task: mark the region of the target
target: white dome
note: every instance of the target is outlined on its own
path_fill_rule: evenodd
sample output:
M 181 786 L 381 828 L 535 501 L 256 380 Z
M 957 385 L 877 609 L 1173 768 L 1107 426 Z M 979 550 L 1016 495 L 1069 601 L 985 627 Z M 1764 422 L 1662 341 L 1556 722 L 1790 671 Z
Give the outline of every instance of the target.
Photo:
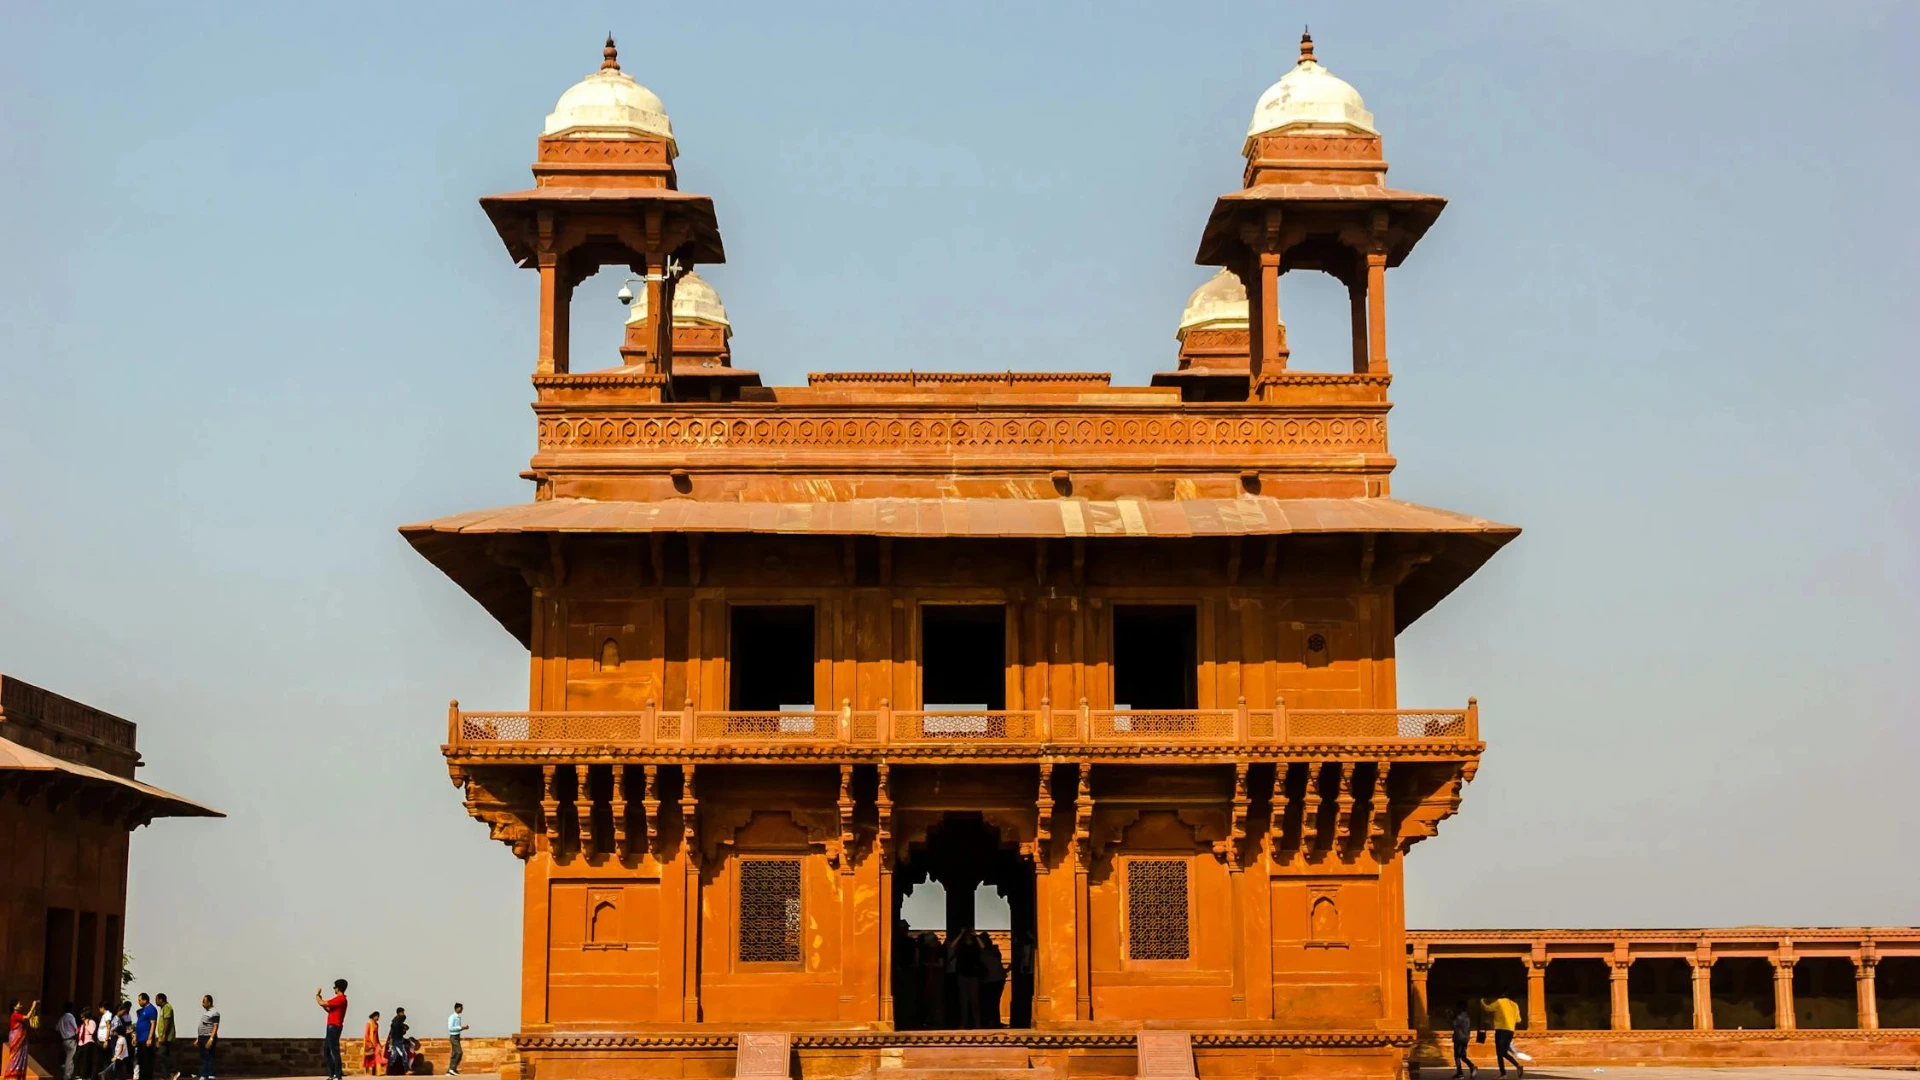
M 1259 98 L 1248 133 L 1248 138 L 1292 127 L 1337 128 L 1377 135 L 1373 116 L 1354 87 L 1334 75 L 1314 59 L 1311 38 L 1303 35 L 1300 62 Z
M 675 284 L 672 312 L 673 325 L 713 325 L 726 328 L 727 336 L 731 337 L 731 325 L 717 292 L 695 272 L 687 271 Z M 647 320 L 648 303 L 646 290 L 637 290 L 626 322 L 630 326 Z
M 1180 321 L 1176 336 L 1182 342 L 1191 329 L 1244 329 L 1249 327 L 1249 304 L 1244 285 L 1238 276 L 1229 269 L 1223 268 L 1190 295 Z
M 665 138 L 676 153 L 670 121 L 659 98 L 619 68 L 613 42 L 609 36 L 602 68 L 567 89 L 545 121 L 542 135 L 589 138 L 629 138 L 648 136 Z

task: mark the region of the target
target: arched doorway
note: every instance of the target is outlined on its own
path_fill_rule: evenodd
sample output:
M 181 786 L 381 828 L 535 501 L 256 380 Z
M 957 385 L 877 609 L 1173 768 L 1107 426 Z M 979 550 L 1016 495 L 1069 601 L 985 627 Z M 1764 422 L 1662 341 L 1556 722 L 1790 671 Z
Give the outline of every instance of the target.
M 948 812 L 927 831 L 925 841 L 910 844 L 894 875 L 892 975 L 895 1028 L 929 1030 L 980 1027 L 1027 1027 L 1031 1026 L 1035 940 L 1034 868 L 1030 859 L 977 812 Z M 944 912 L 911 928 L 902 912 L 915 888 L 935 883 L 945 892 Z M 982 927 L 977 897 L 988 889 L 1006 902 L 1007 929 Z

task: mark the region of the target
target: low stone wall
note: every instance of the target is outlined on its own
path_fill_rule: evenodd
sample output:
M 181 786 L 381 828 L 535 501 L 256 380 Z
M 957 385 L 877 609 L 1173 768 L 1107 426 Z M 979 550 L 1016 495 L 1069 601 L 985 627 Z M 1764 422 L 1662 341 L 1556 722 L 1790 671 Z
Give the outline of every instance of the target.
M 241 1080 L 245 1078 L 308 1077 L 323 1075 L 320 1038 L 263 1038 L 229 1037 L 217 1041 L 216 1073 L 223 1080 Z M 468 1038 L 463 1041 L 462 1074 L 497 1073 L 509 1062 L 514 1052 L 511 1038 Z M 30 1057 L 30 1076 L 55 1077 L 59 1076 L 61 1047 L 56 1039 L 36 1036 Z M 444 1074 L 450 1046 L 445 1038 L 420 1039 L 420 1055 L 429 1074 Z M 172 1068 L 188 1078 L 196 1075 L 199 1054 L 192 1039 L 178 1039 L 172 1044 Z M 348 1076 L 362 1075 L 360 1043 L 357 1033 L 351 1040 L 343 1040 L 342 1053 Z
M 1514 1049 L 1529 1054 L 1539 1066 L 1550 1068 L 1566 1065 L 1611 1065 L 1738 1066 L 1761 1065 L 1889 1066 L 1911 1068 L 1920 1065 L 1920 1029 L 1819 1029 L 1783 1031 L 1770 1030 L 1552 1031 L 1535 1034 L 1524 1031 L 1517 1033 Z M 1414 1066 L 1427 1068 L 1429 1077 L 1439 1068 L 1451 1069 L 1451 1044 L 1424 1034 L 1412 1053 Z M 1490 1035 L 1487 1043 L 1471 1043 L 1468 1056 L 1482 1069 L 1493 1067 L 1494 1049 Z
M 255 1038 L 237 1037 L 218 1040 L 216 1069 L 220 1078 L 322 1076 L 320 1038 Z M 512 1053 L 511 1038 L 469 1038 L 463 1040 L 462 1073 L 496 1073 Z M 431 1075 L 444 1073 L 448 1059 L 449 1044 L 445 1038 L 420 1039 L 420 1055 Z M 350 1077 L 363 1074 L 360 1038 L 357 1032 L 352 1039 L 342 1039 L 342 1056 Z M 174 1048 L 174 1066 L 189 1076 L 197 1065 L 197 1053 L 192 1039 L 178 1040 Z

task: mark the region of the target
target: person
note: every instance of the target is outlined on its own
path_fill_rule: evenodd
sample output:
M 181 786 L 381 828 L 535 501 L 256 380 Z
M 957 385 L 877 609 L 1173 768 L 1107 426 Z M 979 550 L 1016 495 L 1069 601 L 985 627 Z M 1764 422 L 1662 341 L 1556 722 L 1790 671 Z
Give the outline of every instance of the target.
M 448 1019 L 449 1056 L 447 1070 L 447 1075 L 459 1075 L 459 1067 L 463 1059 L 462 1036 L 469 1028 L 463 1017 L 463 1003 L 456 1002 Z
M 137 1059 L 137 1048 L 135 1040 L 135 1016 L 133 1002 L 122 1001 L 116 1013 L 114 1022 L 115 1050 L 112 1069 L 115 1076 L 122 1080 L 133 1080 Z
M 1498 1076 L 1506 1076 L 1506 1062 L 1512 1061 L 1518 1077 L 1524 1077 L 1524 1067 L 1514 1053 L 1512 1047 L 1514 1033 L 1520 1018 L 1520 1007 L 1510 998 L 1503 996 L 1490 1001 L 1482 998 L 1482 1006 L 1489 1018 L 1494 1035 Z
M 134 1064 L 130 1043 L 131 1039 L 131 1027 L 126 1024 L 116 1024 L 116 1032 L 114 1036 L 112 1058 L 106 1075 L 114 1080 L 128 1080 Z
M 197 1026 L 196 1043 L 199 1058 L 198 1080 L 215 1080 L 215 1046 L 218 1038 L 221 1016 L 214 1006 L 214 1000 L 211 995 L 203 995 L 201 1002 L 203 1012 Z
M 63 1005 L 62 1012 L 56 1024 L 56 1030 L 62 1045 L 62 1061 L 61 1072 L 62 1080 L 73 1080 L 79 1040 L 79 1022 L 74 1015 L 75 1007 L 71 1001 Z
M 1451 1031 L 1455 1080 L 1464 1076 L 1470 1078 L 1477 1074 L 1477 1068 L 1468 1056 L 1468 1047 L 1473 1028 L 1472 1019 L 1464 999 L 1455 1003 L 1451 1017 Z M 1463 1065 L 1466 1071 L 1462 1073 Z
M 994 1028 L 1000 1027 L 1000 1002 L 1007 979 L 1007 969 L 998 946 L 989 934 L 980 934 L 978 938 L 980 945 L 982 973 L 980 1011 L 985 1020 L 984 1026 Z
M 154 1037 L 156 1080 L 179 1080 L 179 1073 L 173 1068 L 172 1043 L 177 1036 L 174 1010 L 165 993 L 157 993 L 154 999 L 159 1013 Z
M 920 1010 L 916 983 L 913 978 L 918 948 L 905 919 L 896 917 L 892 923 L 892 938 L 890 950 L 891 982 L 894 1012 L 897 1028 L 903 1030 L 917 1027 Z
M 919 960 L 922 981 L 921 996 L 923 1028 L 934 1029 L 943 1027 L 945 1023 L 944 993 L 945 961 L 939 936 L 931 931 L 925 931 L 920 935 Z
M 76 1031 L 77 1054 L 76 1059 L 76 1075 L 83 1078 L 90 1077 L 95 1041 L 95 1014 L 91 1008 L 82 1008 L 78 1016 Z
M 94 1034 L 94 1051 L 93 1058 L 89 1064 L 88 1077 L 98 1077 L 104 1074 L 111 1064 L 111 1054 L 114 1018 L 114 1011 L 110 1002 L 103 1001 L 98 1010 Z
M 146 992 L 138 994 L 138 1005 L 134 1020 L 134 1060 L 135 1076 L 140 1080 L 154 1080 L 154 1047 L 153 1042 L 157 1027 L 158 1010 Z
M 380 1013 L 375 1011 L 370 1013 L 363 1034 L 363 1056 L 362 1061 L 364 1074 L 369 1076 L 378 1075 L 384 1054 L 384 1050 L 380 1033 Z
M 406 1020 L 404 1007 L 396 1007 L 387 1033 L 387 1075 L 405 1075 L 410 1071 L 411 1063 L 407 1041 L 409 1026 Z
M 1036 950 L 1035 936 L 1032 930 L 1023 928 L 1015 935 L 1013 944 L 1014 958 L 1012 975 L 1013 995 L 1009 1007 L 1009 1022 L 1012 1027 L 1026 1028 L 1031 1026 Z
M 339 1044 L 348 1005 L 346 994 L 348 983 L 346 979 L 336 979 L 333 984 L 334 992 L 332 997 L 322 997 L 322 989 L 316 988 L 315 1003 L 326 1011 L 326 1022 L 323 1045 L 323 1066 L 327 1080 L 344 1080 L 344 1073 Z
M 0 1054 L 0 1075 L 7 1080 L 24 1080 L 28 1071 L 28 1032 L 30 1028 L 37 1028 L 39 1024 L 39 1001 L 34 1001 L 23 1010 L 23 1003 L 15 999 L 10 1007 L 6 1042 L 4 1052 Z
M 953 959 L 953 971 L 956 976 L 959 1009 L 958 1026 L 963 1029 L 981 1028 L 981 987 L 985 971 L 982 952 L 977 933 L 970 928 L 960 935 Z

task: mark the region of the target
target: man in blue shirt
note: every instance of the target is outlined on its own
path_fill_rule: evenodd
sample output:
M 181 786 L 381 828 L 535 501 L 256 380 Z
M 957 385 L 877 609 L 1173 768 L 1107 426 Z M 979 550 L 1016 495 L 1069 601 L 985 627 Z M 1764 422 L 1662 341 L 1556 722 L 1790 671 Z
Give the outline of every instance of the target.
M 450 1048 L 447 1075 L 459 1075 L 459 1067 L 463 1058 L 462 1034 L 470 1028 L 463 1018 L 463 1004 L 456 1002 L 447 1023 Z
M 135 1015 L 134 1026 L 135 1059 L 139 1080 L 155 1080 L 153 1071 L 154 1057 L 154 1037 L 157 1031 L 158 1009 L 152 1004 L 148 994 L 142 993 L 138 995 L 139 1006 Z

